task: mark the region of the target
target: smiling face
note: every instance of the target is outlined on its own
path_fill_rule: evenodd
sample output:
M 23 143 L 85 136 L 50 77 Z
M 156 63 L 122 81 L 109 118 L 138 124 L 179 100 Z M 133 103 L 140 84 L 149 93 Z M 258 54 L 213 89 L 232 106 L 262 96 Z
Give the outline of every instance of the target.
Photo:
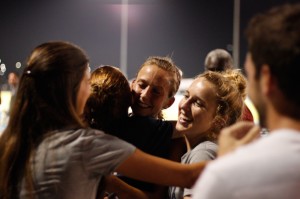
M 136 78 L 131 85 L 133 94 L 133 99 L 132 110 L 135 115 L 145 116 L 149 116 L 157 118 L 159 113 L 163 109 L 168 108 L 174 101 L 174 97 L 169 98 L 171 87 L 171 83 L 170 79 L 172 78 L 168 72 L 162 69 L 155 65 L 145 65 L 139 72 Z
M 91 91 L 90 90 L 90 72 L 88 66 L 83 77 L 81 81 L 77 96 L 77 99 L 76 110 L 79 116 L 80 115 L 83 113 L 84 107 L 89 96 Z
M 178 120 L 176 124 L 176 130 L 181 133 L 185 134 L 189 140 L 193 142 L 197 142 L 197 141 L 205 136 L 211 127 L 216 114 L 217 107 L 216 96 L 215 97 L 216 90 L 213 84 L 208 81 L 203 77 L 198 77 L 200 78 L 195 79 L 187 90 L 183 98 L 179 104 L 179 109 Z

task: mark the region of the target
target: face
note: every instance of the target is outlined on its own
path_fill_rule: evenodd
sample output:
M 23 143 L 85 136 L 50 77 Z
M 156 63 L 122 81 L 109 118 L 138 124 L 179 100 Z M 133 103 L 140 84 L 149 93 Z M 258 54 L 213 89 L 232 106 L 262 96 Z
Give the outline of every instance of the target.
M 10 73 L 8 76 L 8 84 L 13 85 L 14 85 L 14 86 L 18 84 L 18 78 L 14 73 Z
M 246 57 L 245 66 L 245 68 L 247 76 L 248 83 L 247 88 L 247 92 L 249 96 L 249 97 L 257 110 L 259 115 L 260 125 L 265 126 L 265 104 L 263 98 L 261 94 L 261 90 L 259 85 L 259 79 L 256 79 L 255 76 L 256 72 L 255 67 L 253 62 L 252 57 L 250 53 L 248 53 Z
M 176 130 L 186 135 L 189 140 L 195 140 L 201 139 L 206 132 L 210 129 L 216 114 L 217 106 L 216 98 L 215 93 L 216 93 L 214 85 L 207 81 L 203 76 L 199 78 L 195 79 L 187 90 L 184 96 L 180 102 L 179 107 L 178 120 L 176 124 Z
M 133 101 L 132 110 L 135 115 L 148 116 L 157 117 L 159 112 L 163 109 L 167 108 L 174 102 L 174 98 L 169 98 L 169 95 L 171 87 L 171 83 L 170 79 L 172 78 L 167 71 L 164 70 L 155 65 L 146 65 L 139 71 L 137 78 L 133 82 L 131 86 L 133 94 Z
M 90 71 L 88 67 L 87 68 L 83 77 L 80 84 L 79 90 L 77 96 L 77 101 L 76 110 L 79 115 L 81 115 L 82 114 L 87 100 L 90 95 Z

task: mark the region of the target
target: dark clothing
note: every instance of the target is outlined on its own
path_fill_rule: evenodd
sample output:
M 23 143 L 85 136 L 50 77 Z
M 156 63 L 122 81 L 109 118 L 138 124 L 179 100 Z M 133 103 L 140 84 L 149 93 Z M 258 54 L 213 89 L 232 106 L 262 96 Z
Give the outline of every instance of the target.
M 132 144 L 141 150 L 145 152 L 159 157 L 166 158 L 169 156 L 169 150 L 171 142 L 173 130 L 172 122 L 160 120 L 149 117 L 136 116 L 132 116 L 123 120 L 120 124 L 115 126 L 115 130 L 113 134 L 118 137 Z M 123 180 L 129 184 L 135 187 L 145 191 L 154 191 L 154 187 L 153 184 L 143 182 L 134 180 L 123 176 L 118 176 Z

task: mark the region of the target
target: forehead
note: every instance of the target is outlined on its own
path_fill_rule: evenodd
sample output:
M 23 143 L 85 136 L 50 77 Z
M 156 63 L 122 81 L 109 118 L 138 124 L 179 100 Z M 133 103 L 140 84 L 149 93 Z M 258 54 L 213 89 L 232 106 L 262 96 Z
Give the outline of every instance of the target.
M 172 76 L 168 71 L 162 69 L 155 65 L 147 65 L 142 68 L 141 69 L 138 74 L 136 79 L 138 80 L 136 81 L 141 81 L 141 80 L 146 82 L 149 84 L 164 86 L 170 86 L 172 81 L 171 81 L 173 77 Z
M 203 77 L 202 77 L 195 79 L 188 89 L 188 90 L 190 94 L 202 99 L 209 101 L 214 100 L 216 97 L 216 89 L 214 85 Z

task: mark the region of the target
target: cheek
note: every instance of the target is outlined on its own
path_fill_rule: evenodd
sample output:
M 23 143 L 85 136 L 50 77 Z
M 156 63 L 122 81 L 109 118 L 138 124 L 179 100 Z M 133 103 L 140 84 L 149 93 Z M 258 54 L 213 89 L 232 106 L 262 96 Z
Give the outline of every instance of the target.
M 153 102 L 156 106 L 158 109 L 162 109 L 166 104 L 167 106 L 168 100 L 169 99 L 165 99 L 164 97 L 158 97 L 152 96 L 154 97 L 151 97 Z
M 203 129 L 201 130 L 204 131 L 208 130 L 211 126 L 213 119 L 213 118 L 212 114 L 208 114 L 210 113 L 203 111 L 194 112 L 196 111 L 192 112 L 194 119 L 194 126 L 199 129 Z

